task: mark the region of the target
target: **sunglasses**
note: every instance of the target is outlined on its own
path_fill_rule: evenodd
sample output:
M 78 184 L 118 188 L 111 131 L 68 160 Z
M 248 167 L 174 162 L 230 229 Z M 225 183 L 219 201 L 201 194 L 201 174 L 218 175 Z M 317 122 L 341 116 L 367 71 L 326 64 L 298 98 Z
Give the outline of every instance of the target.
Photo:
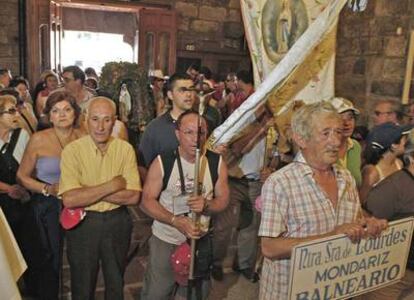
M 18 111 L 16 108 L 10 108 L 10 109 L 3 111 L 0 112 L 0 115 L 5 114 L 15 115 Z

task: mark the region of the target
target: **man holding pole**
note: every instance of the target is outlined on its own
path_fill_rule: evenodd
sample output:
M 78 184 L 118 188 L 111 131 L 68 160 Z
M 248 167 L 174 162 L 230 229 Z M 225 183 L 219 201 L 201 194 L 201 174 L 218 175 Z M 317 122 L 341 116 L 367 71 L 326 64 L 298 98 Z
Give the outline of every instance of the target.
M 150 240 L 150 250 L 148 266 L 145 276 L 142 294 L 142 299 L 153 300 L 169 299 L 174 291 L 175 281 L 174 272 L 169 258 L 179 246 L 187 242 L 188 238 L 197 240 L 208 236 L 210 215 L 224 210 L 228 203 L 229 191 L 227 181 L 227 168 L 220 156 L 209 151 L 203 152 L 207 131 L 207 127 L 205 119 L 192 111 L 182 113 L 176 122 L 177 127 L 175 132 L 179 143 L 178 149 L 172 152 L 167 152 L 157 156 L 152 163 L 149 169 L 144 187 L 141 207 L 148 215 L 154 218 L 152 229 L 152 236 Z M 193 195 L 195 173 L 198 172 L 200 196 Z M 190 217 L 191 213 L 201 214 L 199 220 L 195 225 Z M 197 149 L 201 149 L 199 168 L 195 169 Z

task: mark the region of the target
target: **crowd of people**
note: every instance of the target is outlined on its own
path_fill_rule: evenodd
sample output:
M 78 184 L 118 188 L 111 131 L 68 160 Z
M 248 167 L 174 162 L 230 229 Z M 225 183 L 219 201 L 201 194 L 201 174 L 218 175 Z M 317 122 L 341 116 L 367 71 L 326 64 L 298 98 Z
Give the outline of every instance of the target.
M 172 295 L 187 296 L 190 268 L 194 275 L 196 295 L 204 299 L 208 296 L 211 279 L 223 281 L 223 263 L 235 232 L 237 253 L 231 268 L 247 280 L 260 283 L 260 299 L 287 299 L 291 249 L 302 242 L 342 233 L 356 243 L 362 238 L 374 238 L 387 228 L 387 221 L 414 214 L 412 192 L 414 173 L 414 104 L 403 107 L 391 100 L 376 101 L 372 107 L 369 127 L 355 126 L 360 112 L 350 100 L 339 97 L 311 104 L 293 101 L 284 116 L 275 118 L 266 106 L 259 107 L 252 118 L 249 132 L 228 144 L 206 149 L 208 135 L 236 110 L 254 91 L 252 73 L 243 70 L 219 79 L 206 67 L 191 65 L 186 72 L 165 76 L 161 70 L 150 71 L 148 79 L 148 88 L 154 104 L 154 119 L 139 130 L 138 146 L 128 143 L 128 113 L 130 105 L 124 86 L 119 86 L 119 95 L 109 95 L 99 84 L 99 77 L 91 67 L 83 70 L 76 66 L 67 66 L 60 74 L 45 71 L 31 93 L 27 79 L 12 76 L 9 70 L 0 68 L 0 205 L 29 267 L 23 277 L 26 292 L 39 299 L 59 299 L 59 292 L 64 238 L 70 269 L 72 299 L 94 299 L 98 270 L 102 269 L 105 285 L 105 299 L 123 299 L 124 274 L 133 226 L 126 206 L 138 205 L 153 221 L 141 299 L 171 299 Z M 409 257 L 406 275 L 400 283 L 364 295 L 365 299 L 397 299 L 399 295 L 414 295 L 414 255 Z M 195 259 L 194 270 L 189 259 L 191 252 Z M 189 247 L 189 240 L 196 240 L 195 249 Z

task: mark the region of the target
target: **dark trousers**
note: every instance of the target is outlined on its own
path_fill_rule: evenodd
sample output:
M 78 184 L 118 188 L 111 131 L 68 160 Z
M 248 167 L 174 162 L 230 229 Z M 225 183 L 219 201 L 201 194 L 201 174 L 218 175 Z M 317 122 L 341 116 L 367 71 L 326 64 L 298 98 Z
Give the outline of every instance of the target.
M 24 276 L 28 290 L 36 295 L 40 299 L 45 300 L 58 298 L 60 273 L 62 257 L 62 246 L 63 232 L 59 223 L 59 217 L 61 209 L 61 204 L 60 200 L 53 196 L 46 197 L 40 194 L 35 194 L 27 205 L 27 214 L 24 221 L 23 252 L 28 265 L 28 269 Z
M 112 300 L 123 299 L 124 274 L 132 229 L 132 222 L 126 207 L 121 207 L 111 211 L 101 213 L 88 211 L 84 220 L 77 226 L 73 229 L 67 231 L 67 252 L 71 273 L 71 282 L 72 300 L 94 299 L 98 271 L 101 264 L 105 285 L 105 299 Z

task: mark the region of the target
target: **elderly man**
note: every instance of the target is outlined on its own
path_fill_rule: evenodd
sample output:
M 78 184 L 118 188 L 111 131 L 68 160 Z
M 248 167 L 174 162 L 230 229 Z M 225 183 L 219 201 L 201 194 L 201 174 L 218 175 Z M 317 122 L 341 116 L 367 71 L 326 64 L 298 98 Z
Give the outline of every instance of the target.
M 401 105 L 397 101 L 388 99 L 384 99 L 382 100 L 376 101 L 373 107 L 371 117 L 373 126 L 377 126 L 386 123 L 390 122 L 395 124 L 399 124 L 398 118 L 401 113 Z
M 179 245 L 186 243 L 186 238 L 193 238 L 197 239 L 204 235 L 203 239 L 209 239 L 207 232 L 209 227 L 210 215 L 224 210 L 228 203 L 229 192 L 227 182 L 227 169 L 223 160 L 216 154 L 208 151 L 200 157 L 200 176 L 201 196 L 192 196 L 194 184 L 194 178 L 198 125 L 198 114 L 191 111 L 182 114 L 177 121 L 176 135 L 180 145 L 176 151 L 159 155 L 151 164 L 144 187 L 142 203 L 143 210 L 155 220 L 152 227 L 152 236 L 150 240 L 150 251 L 148 268 L 145 275 L 142 299 L 153 300 L 170 299 L 175 283 L 174 274 L 169 258 Z M 205 141 L 207 132 L 206 121 L 202 117 L 200 130 L 201 150 Z M 196 226 L 188 216 L 190 211 L 201 214 L 200 225 Z M 208 279 L 209 275 L 207 266 L 207 274 L 204 274 L 203 279 Z M 205 248 L 212 243 L 208 242 Z
M 74 228 L 66 232 L 67 242 L 67 253 L 71 271 L 71 281 L 72 299 L 89 299 L 93 298 L 99 266 L 101 264 L 105 282 L 105 299 L 123 299 L 123 277 L 130 240 L 132 225 L 126 206 L 137 204 L 141 189 L 134 150 L 126 141 L 110 137 L 115 121 L 116 106 L 110 99 L 103 97 L 98 97 L 91 100 L 87 115 L 88 135 L 73 142 L 66 146 L 62 153 L 59 193 L 62 197 L 65 208 L 84 208 L 87 216 Z
M 263 209 L 259 234 L 262 238 L 262 252 L 265 257 L 263 267 L 260 291 L 260 299 L 287 299 L 290 262 L 290 258 L 293 247 L 304 242 L 336 234 L 344 233 L 354 242 L 366 236 L 377 236 L 387 225 L 385 220 L 380 221 L 374 218 L 363 218 L 355 182 L 348 170 L 336 165 L 342 134 L 342 121 L 332 104 L 322 102 L 301 107 L 293 116 L 292 123 L 293 139 L 300 149 L 294 161 L 287 166 L 272 174 L 265 183 L 262 191 Z

